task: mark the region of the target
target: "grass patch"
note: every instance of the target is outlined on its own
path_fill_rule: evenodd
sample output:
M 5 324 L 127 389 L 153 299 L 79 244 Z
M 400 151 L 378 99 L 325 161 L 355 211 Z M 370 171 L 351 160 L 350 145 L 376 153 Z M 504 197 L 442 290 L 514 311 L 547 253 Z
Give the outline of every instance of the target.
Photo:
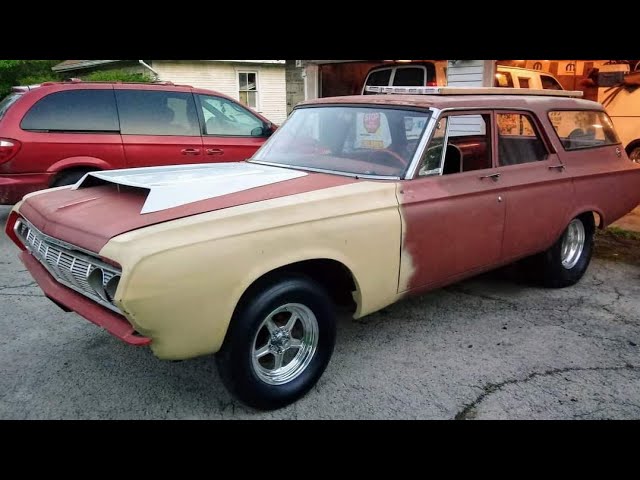
M 615 226 L 611 226 L 604 230 L 610 234 L 610 235 L 621 238 L 628 239 L 636 240 L 640 240 L 640 233 L 635 232 L 627 230 Z
M 610 227 L 603 230 L 598 230 L 595 235 L 594 256 L 603 259 L 628 263 L 635 265 L 640 266 L 640 234 L 616 227 Z

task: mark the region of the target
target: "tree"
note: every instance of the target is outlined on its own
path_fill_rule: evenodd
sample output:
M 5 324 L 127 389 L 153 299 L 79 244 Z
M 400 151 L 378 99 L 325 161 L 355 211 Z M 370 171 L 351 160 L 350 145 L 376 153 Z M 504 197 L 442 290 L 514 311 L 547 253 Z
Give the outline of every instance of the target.
M 24 85 L 60 80 L 60 76 L 50 69 L 62 60 L 0 60 L 0 98 L 2 98 L 10 92 L 12 86 L 20 85 Z

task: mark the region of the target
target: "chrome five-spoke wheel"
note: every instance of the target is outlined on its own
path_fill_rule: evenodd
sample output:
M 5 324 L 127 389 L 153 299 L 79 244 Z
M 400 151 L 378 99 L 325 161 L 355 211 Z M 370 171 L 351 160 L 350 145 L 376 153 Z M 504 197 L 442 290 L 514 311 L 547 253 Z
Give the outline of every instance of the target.
M 291 303 L 281 306 L 269 314 L 264 320 L 258 330 L 254 339 L 253 346 L 252 362 L 255 373 L 264 382 L 273 385 L 280 385 L 291 381 L 303 372 L 309 364 L 316 350 L 318 342 L 318 323 L 312 311 L 304 305 Z
M 216 356 L 221 378 L 229 390 L 239 399 L 248 405 L 262 409 L 276 409 L 289 404 L 306 394 L 318 380 L 329 362 L 334 348 L 336 331 L 336 315 L 333 301 L 325 288 L 308 276 L 291 272 L 275 274 L 260 281 L 251 287 L 236 309 L 221 349 Z

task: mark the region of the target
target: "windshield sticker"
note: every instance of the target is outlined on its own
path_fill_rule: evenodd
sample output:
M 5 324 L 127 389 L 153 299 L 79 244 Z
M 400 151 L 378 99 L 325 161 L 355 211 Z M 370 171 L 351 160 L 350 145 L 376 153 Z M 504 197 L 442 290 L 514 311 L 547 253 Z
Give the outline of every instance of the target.
M 383 149 L 388 147 L 391 143 L 391 136 L 389 126 L 385 115 L 381 115 L 378 111 L 374 113 L 357 113 L 357 127 L 355 148 L 366 149 Z

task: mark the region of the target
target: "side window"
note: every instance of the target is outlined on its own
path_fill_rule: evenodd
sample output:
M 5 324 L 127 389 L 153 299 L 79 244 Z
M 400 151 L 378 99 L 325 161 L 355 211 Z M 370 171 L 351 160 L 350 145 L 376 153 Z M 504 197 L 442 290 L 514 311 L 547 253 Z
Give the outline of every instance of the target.
M 525 77 L 518 77 L 519 84 L 519 88 L 530 88 L 530 79 Z
M 390 68 L 386 68 L 370 72 L 366 80 L 365 86 L 387 86 L 389 85 L 392 69 Z M 363 94 L 373 94 L 365 90 Z
M 95 90 L 81 89 L 53 93 L 41 99 L 35 104 L 31 108 L 23 118 L 20 127 L 25 130 L 89 133 L 100 132 L 116 132 L 120 130 L 113 89 Z
M 562 90 L 563 90 L 562 86 L 559 84 L 557 80 L 550 76 L 546 75 L 541 75 L 541 79 L 542 87 L 543 89 Z
M 620 142 L 609 117 L 605 112 L 599 111 L 593 111 L 582 110 L 578 111 L 553 111 L 548 114 L 555 131 L 559 138 L 565 150 L 573 150 L 617 144 L 621 143 Z
M 0 100 L 0 120 L 13 104 L 16 101 L 21 97 L 21 94 L 15 93 L 7 95 L 1 102 Z
M 235 136 L 259 136 L 263 135 L 262 129 L 263 123 L 259 118 L 237 104 L 223 98 L 203 95 L 198 95 L 202 112 L 205 122 L 205 135 L 212 135 Z
M 498 137 L 498 158 L 500 166 L 506 166 L 546 160 L 548 153 L 545 145 L 529 116 L 525 114 L 517 113 L 497 113 L 496 118 Z
M 157 135 L 199 136 L 199 124 L 193 95 L 189 93 L 162 91 L 136 90 L 115 90 L 120 120 L 122 134 Z
M 440 170 L 443 153 L 443 147 L 446 139 L 447 121 L 447 117 L 442 117 L 437 123 L 435 127 L 435 131 L 428 147 L 425 151 L 422 157 L 418 174 L 420 176 L 426 176 L 440 173 Z
M 449 117 L 448 133 L 442 175 L 492 168 L 490 114 L 469 114 L 467 115 L 458 115 Z
M 397 67 L 395 73 L 393 83 L 394 86 L 422 86 L 426 85 L 425 78 L 426 69 L 422 67 Z
M 494 87 L 513 88 L 514 86 L 512 76 L 510 72 L 498 72 L 495 74 Z
M 468 114 L 466 115 L 453 115 L 440 119 L 430 143 L 423 157 L 418 175 L 423 176 L 441 173 L 443 175 L 492 168 L 490 114 Z

